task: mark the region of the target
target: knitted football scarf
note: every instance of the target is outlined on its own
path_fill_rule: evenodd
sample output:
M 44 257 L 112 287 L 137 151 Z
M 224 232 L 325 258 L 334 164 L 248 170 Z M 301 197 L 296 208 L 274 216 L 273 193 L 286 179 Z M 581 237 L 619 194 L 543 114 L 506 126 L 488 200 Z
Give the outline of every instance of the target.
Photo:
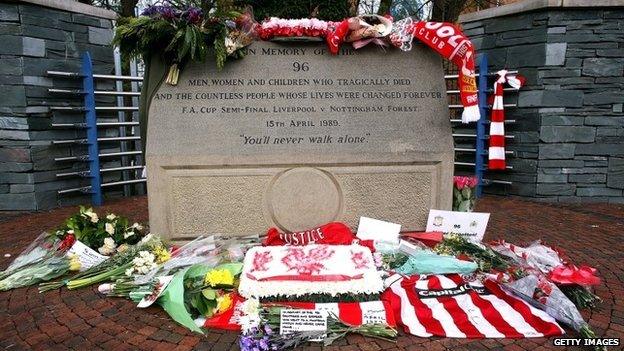
M 462 33 L 461 29 L 451 23 L 433 22 L 416 22 L 413 27 L 413 36 L 436 51 L 441 55 L 455 64 L 459 69 L 459 75 L 458 79 L 461 101 L 464 108 L 461 119 L 463 123 L 474 122 L 480 120 L 480 114 L 478 104 L 478 98 L 475 74 L 474 49 L 470 40 Z
M 489 161 L 488 168 L 491 170 L 502 170 L 506 169 L 505 150 L 505 136 L 504 125 L 505 121 L 503 97 L 504 88 L 504 84 L 507 83 L 513 88 L 518 89 L 524 84 L 525 79 L 521 76 L 508 74 L 506 70 L 501 70 L 497 72 L 498 77 L 494 84 L 494 97 L 491 115 L 489 147 Z

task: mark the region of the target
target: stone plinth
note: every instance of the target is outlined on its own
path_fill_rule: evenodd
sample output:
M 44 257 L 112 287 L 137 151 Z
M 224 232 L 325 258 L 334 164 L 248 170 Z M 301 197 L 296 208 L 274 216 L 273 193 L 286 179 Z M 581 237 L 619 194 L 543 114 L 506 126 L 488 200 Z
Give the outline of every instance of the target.
M 212 57 L 204 64 L 191 64 L 182 72 L 178 86 L 163 85 L 155 95 L 150 108 L 146 157 L 151 231 L 181 240 L 208 233 L 221 233 L 230 235 L 261 234 L 271 225 L 286 231 L 302 230 L 337 219 L 356 227 L 360 215 L 401 223 L 405 230 L 424 229 L 429 208 L 450 208 L 453 167 L 453 148 L 441 59 L 428 49 L 418 45 L 410 52 L 389 49 L 385 52 L 371 45 L 357 51 L 345 49 L 337 56 L 330 56 L 324 45 L 316 43 L 275 43 L 259 42 L 252 44 L 245 59 L 228 62 L 223 70 L 217 70 Z

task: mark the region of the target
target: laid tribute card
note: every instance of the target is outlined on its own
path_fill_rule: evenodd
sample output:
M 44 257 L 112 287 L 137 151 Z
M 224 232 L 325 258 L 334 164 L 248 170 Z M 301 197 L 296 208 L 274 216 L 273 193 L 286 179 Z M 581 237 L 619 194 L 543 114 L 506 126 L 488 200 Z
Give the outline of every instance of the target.
M 398 242 L 401 228 L 400 224 L 388 222 L 366 217 L 360 217 L 357 234 L 357 237 L 362 240 L 370 240 L 390 242 Z
M 322 332 L 327 330 L 327 313 L 322 311 L 307 309 L 282 309 L 280 312 L 280 335 L 287 335 L 295 332 L 316 331 Z M 313 339 L 310 341 L 318 341 Z
M 481 242 L 485 232 L 490 215 L 489 213 L 465 212 L 460 212 L 436 210 L 432 209 L 429 213 L 426 230 L 427 232 L 432 231 L 442 232 L 446 235 L 453 234 L 457 234 L 472 242 Z
M 108 256 L 102 255 L 92 249 L 78 240 L 76 240 L 72 246 L 67 252 L 67 256 L 77 255 L 78 259 L 80 262 L 80 271 L 86 270 L 101 263 L 109 258 Z

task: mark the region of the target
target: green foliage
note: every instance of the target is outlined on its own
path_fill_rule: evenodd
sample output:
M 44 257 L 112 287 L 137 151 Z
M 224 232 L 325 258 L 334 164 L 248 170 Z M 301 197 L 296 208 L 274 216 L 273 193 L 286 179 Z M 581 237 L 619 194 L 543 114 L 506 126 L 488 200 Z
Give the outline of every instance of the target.
M 154 19 L 147 17 L 140 17 L 136 18 L 120 18 L 113 41 L 113 45 L 119 45 L 121 52 L 131 57 L 139 56 L 156 52 L 164 52 L 166 48 L 175 34 L 176 30 L 168 21 L 161 19 Z
M 602 302 L 602 299 L 590 291 L 588 287 L 584 287 L 579 285 L 562 285 L 558 288 L 572 301 L 577 308 L 582 309 L 588 308 L 591 309 L 595 309 L 598 303 Z
M 476 201 L 475 190 L 469 187 L 466 187 L 461 190 L 454 186 L 453 191 L 453 211 L 466 212 L 472 212 L 475 206 Z
M 195 316 L 211 317 L 219 306 L 219 299 L 232 292 L 237 284 L 235 280 L 233 285 L 225 285 L 209 286 L 205 281 L 205 275 L 211 271 L 216 270 L 228 270 L 233 277 L 240 275 L 242 268 L 242 263 L 225 263 L 215 267 L 203 264 L 198 264 L 191 267 L 186 271 L 184 278 L 184 296 L 185 306 L 188 312 Z
M 446 236 L 442 242 L 436 245 L 434 251 L 439 254 L 458 256 L 465 255 L 478 265 L 480 271 L 485 272 L 489 272 L 493 269 L 502 272 L 506 271 L 511 265 L 507 257 L 502 255 L 488 247 L 481 245 L 477 245 L 458 235 L 452 234 L 453 235 Z
M 201 27 L 183 21 L 175 22 L 142 16 L 143 17 L 124 19 L 117 28 L 113 43 L 115 45 L 119 45 L 121 52 L 131 57 L 147 55 L 158 52 L 162 54 L 164 59 L 171 63 L 184 63 L 190 60 L 202 61 L 206 58 L 207 46 L 203 31 Z
M 173 6 L 185 10 L 189 5 L 203 8 L 204 17 L 191 21 L 179 15 L 172 17 L 163 18 L 158 15 L 142 16 L 135 18 L 125 18 L 120 20 L 112 43 L 119 46 L 122 54 L 126 59 L 137 56 L 147 57 L 155 54 L 160 55 L 169 68 L 169 73 L 165 82 L 173 85 L 177 84 L 180 71 L 189 61 L 204 62 L 209 49 L 214 49 L 216 56 L 216 63 L 219 69 L 223 67 L 228 56 L 238 58 L 243 56 L 243 51 L 239 49 L 228 55 L 225 42 L 233 27 L 227 28 L 226 23 L 231 25 L 233 20 L 240 16 L 231 0 L 217 0 L 216 4 L 211 1 L 173 1 Z
M 63 237 L 69 232 L 73 231 L 76 239 L 93 249 L 96 250 L 104 244 L 104 239 L 109 237 L 113 239 L 117 245 L 126 244 L 131 245 L 136 243 L 142 238 L 143 234 L 139 229 L 133 227 L 128 218 L 110 214 L 104 217 L 100 217 L 90 208 L 86 208 L 80 205 L 80 211 L 65 220 L 64 224 L 57 230 L 57 236 Z M 131 235 L 127 234 L 135 233 Z

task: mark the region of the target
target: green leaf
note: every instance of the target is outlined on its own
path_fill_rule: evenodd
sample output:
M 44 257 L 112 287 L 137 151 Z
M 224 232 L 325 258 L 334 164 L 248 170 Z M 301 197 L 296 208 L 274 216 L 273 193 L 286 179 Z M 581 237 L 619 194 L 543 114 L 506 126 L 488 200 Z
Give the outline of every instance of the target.
M 465 187 L 461 192 L 464 199 L 469 199 L 471 196 L 472 191 L 471 190 L 469 187 Z
M 185 279 L 194 279 L 205 276 L 206 273 L 212 269 L 210 266 L 203 264 L 197 264 L 192 266 L 187 270 L 185 275 Z
M 181 47 L 178 49 L 178 53 L 177 58 L 178 58 L 178 62 L 182 62 L 185 61 L 193 42 L 193 33 L 191 29 L 188 26 L 180 31 L 184 34 L 184 38 L 183 38 Z
M 461 201 L 462 199 L 462 194 L 460 190 L 456 188 L 453 188 L 454 199 L 457 201 Z
M 470 208 L 470 202 L 469 200 L 465 200 L 461 202 L 458 207 L 458 211 L 463 212 L 469 212 Z
M 209 289 L 206 289 L 202 290 L 202 294 L 205 299 L 210 300 L 214 300 L 217 298 L 216 291 L 213 289 L 207 288 Z

